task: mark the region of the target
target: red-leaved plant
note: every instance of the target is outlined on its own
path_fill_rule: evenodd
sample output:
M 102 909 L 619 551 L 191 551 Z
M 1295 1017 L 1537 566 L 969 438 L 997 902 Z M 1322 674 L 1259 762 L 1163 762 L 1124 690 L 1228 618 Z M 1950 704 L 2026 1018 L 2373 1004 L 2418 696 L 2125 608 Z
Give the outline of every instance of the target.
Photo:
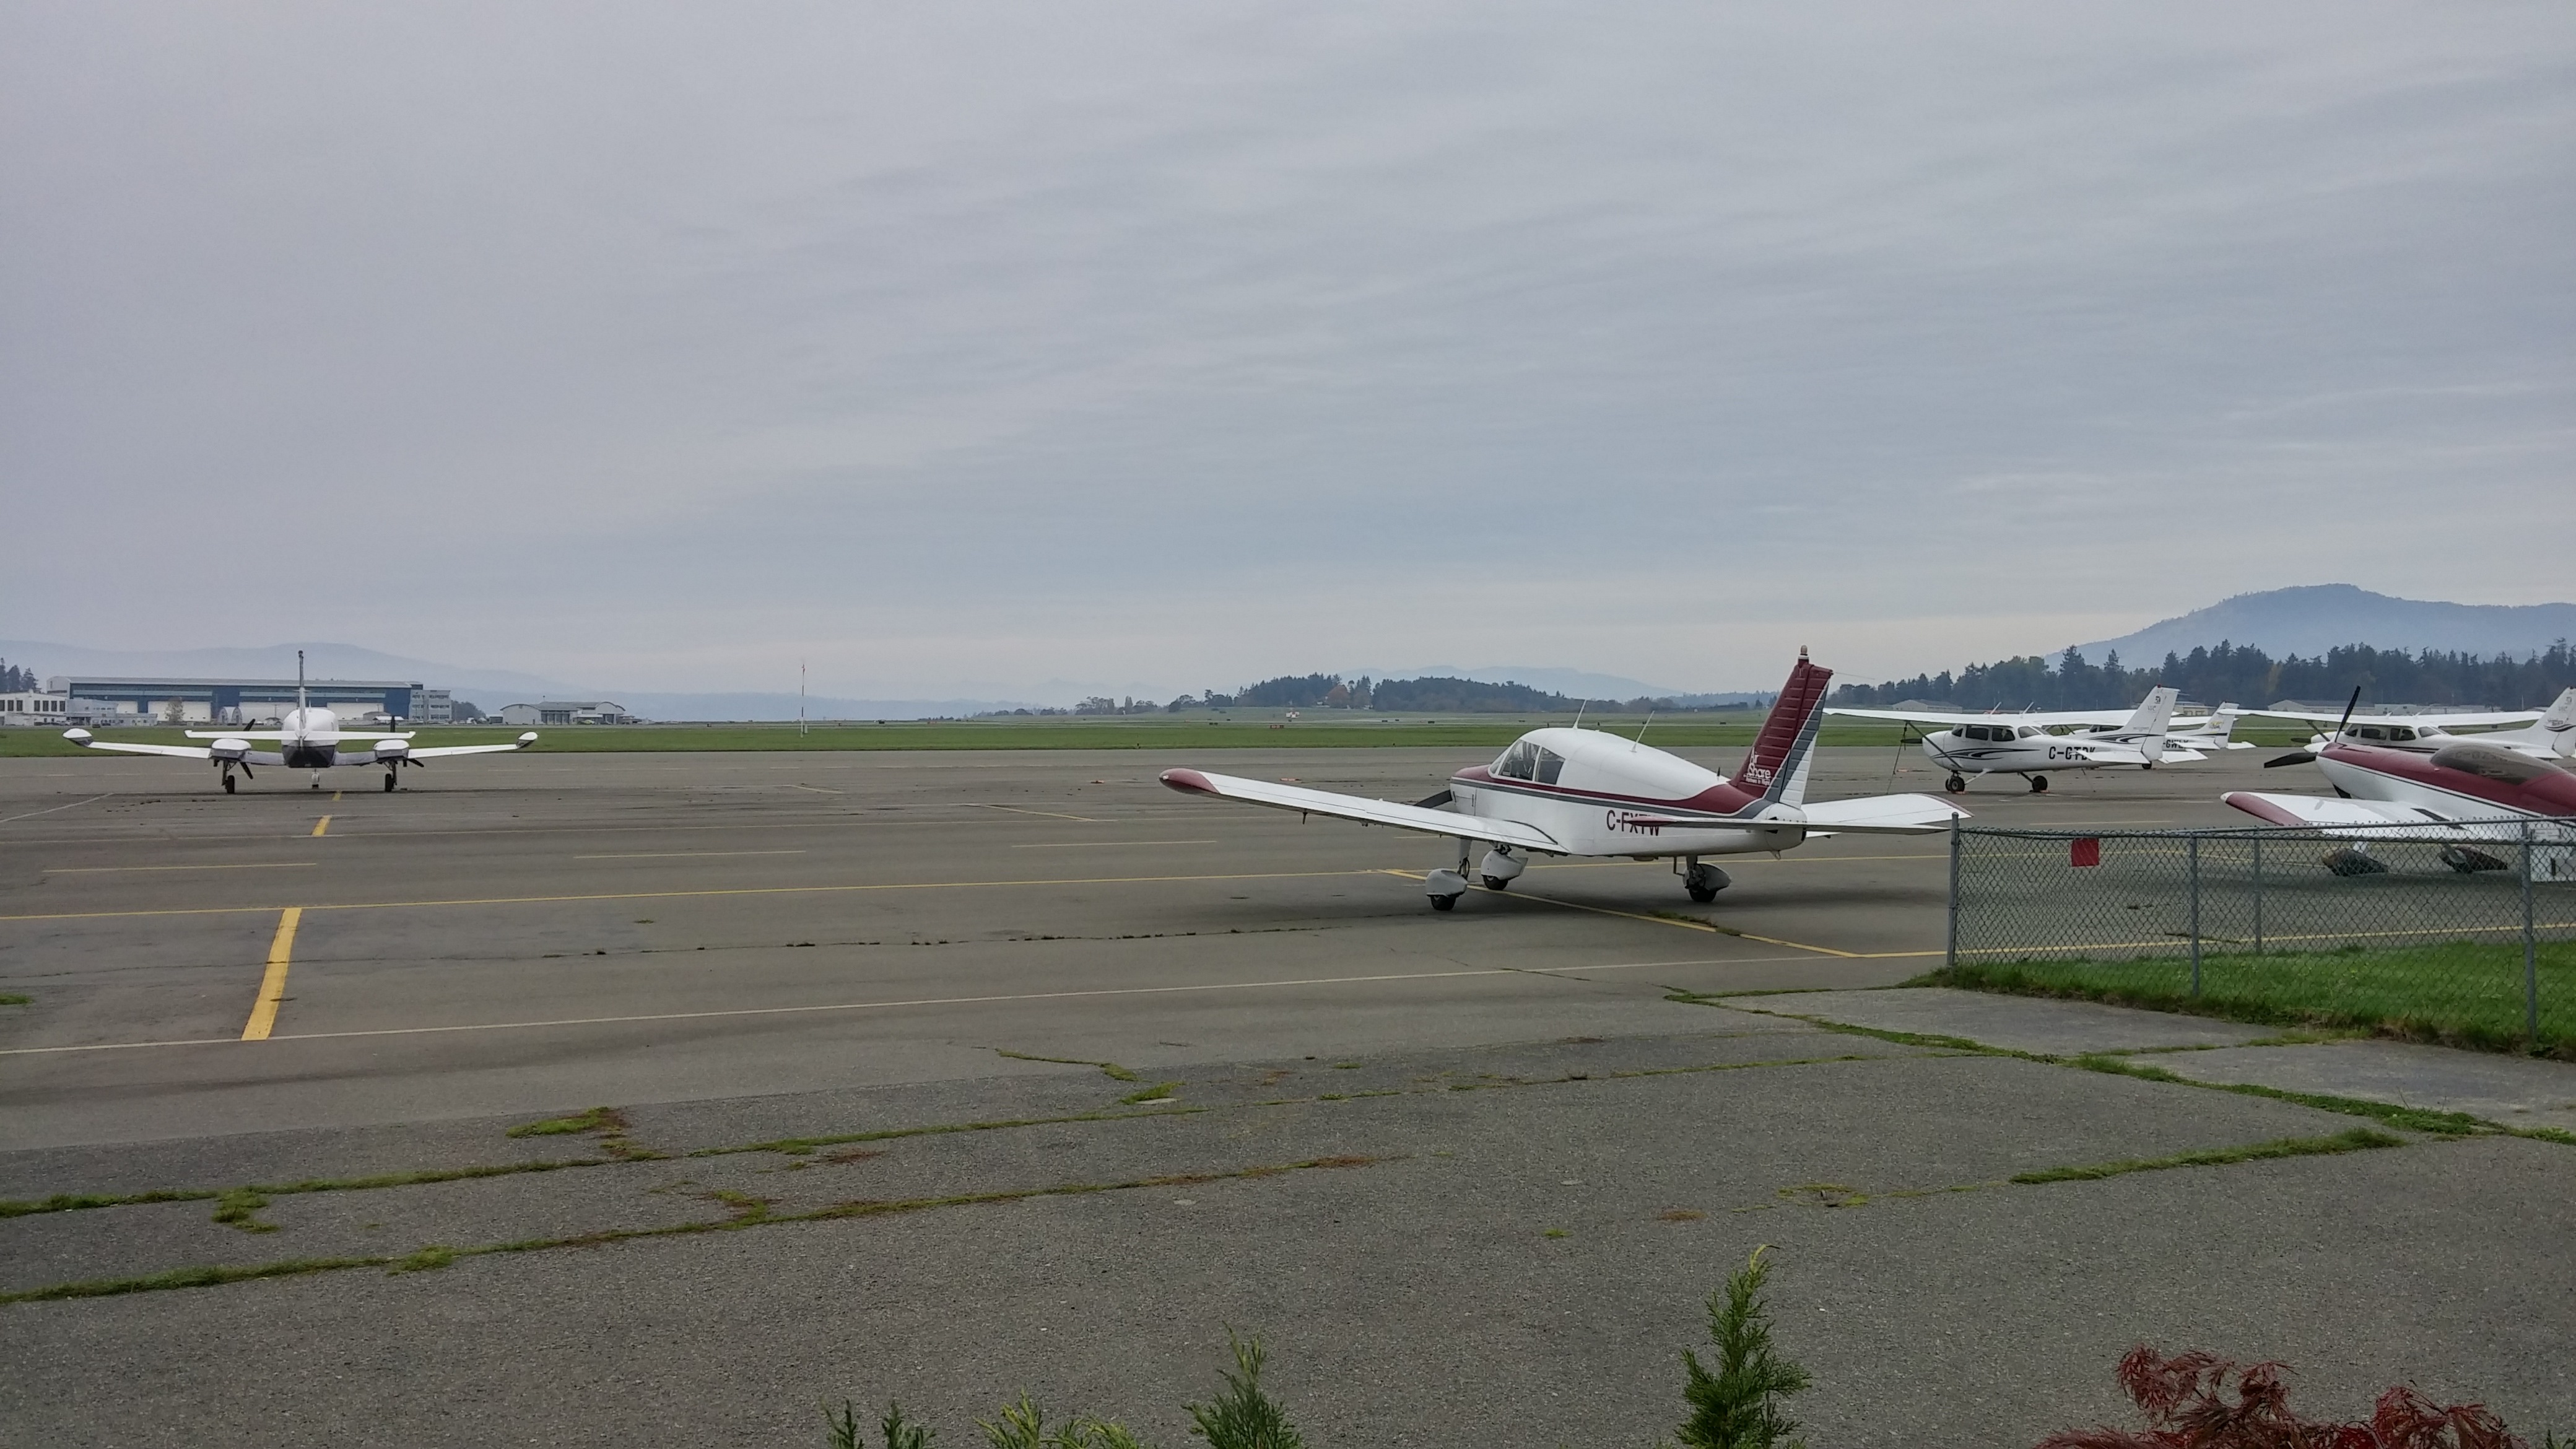
M 2123 1358 L 2116 1373 L 2119 1383 L 2149 1423 L 2143 1432 L 2104 1427 L 2060 1432 L 2042 1441 L 2037 1449 L 2529 1449 L 2482 1405 L 2439 1406 L 2410 1387 L 2392 1387 L 2380 1396 L 2367 1423 L 2339 1423 L 2305 1420 L 2288 1406 L 2283 1364 L 2268 1361 L 2245 1366 L 2195 1350 L 2166 1358 L 2141 1343 Z

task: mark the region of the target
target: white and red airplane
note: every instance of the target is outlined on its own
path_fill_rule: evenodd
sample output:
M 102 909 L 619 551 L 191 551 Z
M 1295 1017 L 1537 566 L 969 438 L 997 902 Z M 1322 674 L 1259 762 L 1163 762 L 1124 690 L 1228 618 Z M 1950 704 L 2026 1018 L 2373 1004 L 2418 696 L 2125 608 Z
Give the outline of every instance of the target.
M 1932 796 L 1904 794 L 1810 803 L 1805 798 L 1830 671 L 1811 664 L 1804 649 L 1741 767 L 1732 779 L 1664 751 L 1604 731 L 1546 727 L 1523 735 L 1491 763 L 1459 770 L 1446 790 L 1412 806 L 1178 767 L 1161 773 L 1161 781 L 1174 790 L 1455 838 L 1459 847 L 1456 868 L 1432 870 L 1425 891 L 1436 910 L 1451 910 L 1466 892 L 1473 845 L 1490 847 L 1476 869 L 1487 889 L 1505 890 L 1532 856 L 1671 858 L 1691 900 L 1706 903 L 1731 882 L 1706 856 L 1781 851 L 1837 833 L 1921 834 L 1938 830 L 1968 812 Z
M 2337 734 L 2313 736 L 2305 751 L 2313 757 L 2330 739 L 2429 754 L 2456 743 L 2475 743 L 2544 758 L 2576 758 L 2576 688 L 2569 688 L 2543 711 L 2449 712 L 2352 718 L 2348 710 L 2343 717 L 2296 711 L 2254 710 L 2245 713 L 2321 725 L 2337 719 Z M 2467 735 L 2452 734 L 2452 729 L 2520 725 L 2517 729 L 2489 728 Z
M 339 766 L 377 765 L 385 769 L 384 791 L 394 791 L 403 764 L 421 765 L 426 759 L 521 750 L 538 738 L 535 732 L 524 733 L 511 743 L 415 749 L 410 743 L 414 732 L 343 732 L 334 710 L 309 704 L 303 679 L 303 652 L 299 650 L 298 706 L 283 717 L 279 731 L 186 731 L 187 738 L 211 740 L 207 747 L 100 741 L 84 728 L 67 729 L 63 738 L 91 749 L 204 760 L 219 768 L 225 792 L 236 792 L 235 770 L 244 778 L 252 778 L 251 764 L 311 770 L 310 788 L 318 788 L 321 769 Z M 356 750 L 341 749 L 344 742 L 372 741 L 368 747 Z M 254 742 L 274 742 L 281 748 L 270 751 L 254 749 Z
M 2337 737 L 2310 756 L 2306 751 L 2267 762 L 2270 766 L 2315 761 L 2337 792 L 2334 798 L 2238 790 L 2221 796 L 2225 804 L 2273 824 L 2312 827 L 2339 838 L 2511 842 L 2528 839 L 2549 847 L 2533 855 L 2532 875 L 2543 879 L 2576 879 L 2576 769 L 2567 762 L 2457 737 L 2427 753 L 2383 743 L 2355 741 L 2338 728 Z M 2505 868 L 2507 863 L 2485 853 L 2446 847 L 2443 860 L 2462 871 Z

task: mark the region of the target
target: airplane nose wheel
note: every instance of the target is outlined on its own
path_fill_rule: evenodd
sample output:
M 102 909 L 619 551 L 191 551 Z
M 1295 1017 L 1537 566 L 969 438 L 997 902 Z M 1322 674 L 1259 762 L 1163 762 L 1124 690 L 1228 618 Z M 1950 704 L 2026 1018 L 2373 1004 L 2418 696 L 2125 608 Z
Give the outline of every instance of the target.
M 1963 776 L 1953 773 L 1944 784 L 1947 792 L 1955 794 L 1964 793 L 1967 787 L 1967 782 Z

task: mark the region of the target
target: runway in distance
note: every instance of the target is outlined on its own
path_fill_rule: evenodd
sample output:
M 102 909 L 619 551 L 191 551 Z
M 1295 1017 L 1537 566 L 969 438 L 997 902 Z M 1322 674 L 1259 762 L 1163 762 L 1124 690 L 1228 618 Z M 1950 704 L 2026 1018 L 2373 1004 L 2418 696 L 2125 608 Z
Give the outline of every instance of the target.
M 1971 774 L 2005 773 L 2023 775 L 2034 794 L 2047 790 L 2047 772 L 2199 761 L 2208 749 L 2248 748 L 2228 741 L 2241 710 L 2229 703 L 2207 718 L 2173 723 L 2178 690 L 2158 686 L 2125 718 L 2116 711 L 2031 712 L 1981 715 L 1919 711 L 1831 708 L 1827 714 L 1949 727 L 1922 736 L 1923 753 L 1950 772 L 1944 786 L 1951 794 L 1965 791 Z
M 2569 688 L 2543 711 L 2448 712 L 2355 718 L 2294 711 L 2252 710 L 2245 713 L 2322 725 L 2335 720 L 2336 734 L 2316 734 L 2304 751 L 2312 758 L 2332 739 L 2429 755 L 2452 744 L 2469 742 L 2544 758 L 2576 758 L 2576 688 Z M 2449 733 L 2452 729 L 2521 724 L 2519 729 L 2488 728 L 2466 736 Z
M 1830 671 L 1811 664 L 1804 648 L 1737 774 L 1731 778 L 1632 739 L 1598 730 L 1550 727 L 1527 732 L 1490 763 L 1459 770 L 1444 791 L 1409 805 L 1181 768 L 1162 771 L 1161 782 L 1178 791 L 1456 838 L 1457 868 L 1430 871 L 1425 891 L 1435 909 L 1451 910 L 1466 892 L 1474 844 L 1490 847 L 1475 870 L 1488 890 L 1506 890 L 1533 855 L 1672 859 L 1691 900 L 1706 903 L 1731 882 L 1703 856 L 1783 851 L 1837 833 L 1921 834 L 1937 831 L 1968 812 L 1933 796 L 1902 794 L 1810 803 L 1805 797 Z
M 253 778 L 252 764 L 311 771 L 310 788 L 318 788 L 321 770 L 332 767 L 375 765 L 385 769 L 383 790 L 393 792 L 402 765 L 421 766 L 426 759 L 514 751 L 535 742 L 538 734 L 527 731 L 511 743 L 414 749 L 412 732 L 354 732 L 341 730 L 335 711 L 308 703 L 304 681 L 303 651 L 299 650 L 297 707 L 284 716 L 277 731 L 230 730 L 186 732 L 188 738 L 212 741 L 204 747 L 101 741 L 84 728 L 67 729 L 63 738 L 92 749 L 210 761 L 220 772 L 224 791 L 236 793 L 236 769 L 242 778 Z M 366 748 L 354 750 L 340 748 L 351 741 L 372 741 Z M 277 743 L 277 750 L 257 750 L 256 743 Z

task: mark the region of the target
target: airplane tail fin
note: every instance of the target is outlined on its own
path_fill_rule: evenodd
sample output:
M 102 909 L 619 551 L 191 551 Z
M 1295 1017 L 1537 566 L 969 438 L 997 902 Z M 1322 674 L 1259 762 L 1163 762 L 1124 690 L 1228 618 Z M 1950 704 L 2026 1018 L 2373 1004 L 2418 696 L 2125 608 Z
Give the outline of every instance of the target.
M 2576 756 L 2576 687 L 2564 690 L 2538 723 L 2552 753 L 2562 758 Z
M 1832 671 L 1813 665 L 1804 647 L 1734 780 L 1740 785 L 1764 790 L 1766 803 L 1802 804 Z
M 2168 686 L 2160 686 L 2151 690 L 2123 728 L 2135 736 L 2134 743 L 2147 761 L 2152 762 L 2162 758 L 2173 711 L 2180 695 L 2178 689 Z

